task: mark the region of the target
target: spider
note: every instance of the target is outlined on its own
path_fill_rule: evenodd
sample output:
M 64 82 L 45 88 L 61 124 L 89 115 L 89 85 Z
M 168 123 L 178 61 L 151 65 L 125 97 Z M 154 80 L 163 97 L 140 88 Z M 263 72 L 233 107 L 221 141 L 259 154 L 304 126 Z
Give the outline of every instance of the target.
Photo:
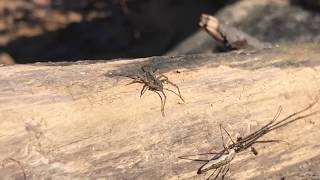
M 152 91 L 156 93 L 157 93 L 160 98 L 161 102 L 161 112 L 163 117 L 165 116 L 164 109 L 167 97 L 164 91 L 165 90 L 169 91 L 173 93 L 179 97 L 183 102 L 185 102 L 182 96 L 181 95 L 179 87 L 168 79 L 168 77 L 155 71 L 149 66 L 141 66 L 142 74 L 139 74 L 135 76 L 126 76 L 132 79 L 134 80 L 126 85 L 128 85 L 136 83 L 139 83 L 144 84 L 140 92 L 140 97 L 148 90 Z M 170 89 L 164 87 L 163 83 L 169 84 L 173 86 L 177 89 L 178 93 Z M 162 93 L 163 97 L 161 95 Z
M 239 153 L 251 148 L 251 150 L 254 155 L 258 155 L 258 151 L 253 147 L 255 144 L 262 143 L 275 143 L 286 142 L 281 140 L 258 140 L 263 136 L 276 129 L 280 128 L 296 121 L 300 119 L 303 119 L 316 114 L 320 113 L 320 111 L 316 111 L 308 114 L 300 115 L 309 109 L 310 109 L 319 101 L 319 97 L 317 97 L 314 102 L 309 105 L 303 109 L 299 111 L 289 115 L 282 119 L 277 121 L 278 117 L 279 117 L 282 110 L 281 105 L 278 110 L 278 111 L 274 117 L 273 120 L 266 124 L 256 131 L 244 137 L 240 137 L 234 142 L 227 130 L 220 125 L 220 131 L 223 145 L 224 149 L 216 153 L 209 153 L 197 154 L 200 155 L 213 154 L 213 157 L 208 160 L 188 158 L 192 156 L 186 155 L 188 156 L 181 156 L 177 158 L 190 160 L 195 161 L 199 161 L 206 162 L 198 169 L 197 174 L 202 174 L 208 171 L 213 169 L 213 171 L 207 179 L 209 179 L 215 175 L 213 179 L 217 179 L 220 175 L 222 180 L 229 171 L 230 164 L 233 160 L 235 156 Z M 232 144 L 227 146 L 224 141 L 222 130 L 224 130 L 232 142 Z

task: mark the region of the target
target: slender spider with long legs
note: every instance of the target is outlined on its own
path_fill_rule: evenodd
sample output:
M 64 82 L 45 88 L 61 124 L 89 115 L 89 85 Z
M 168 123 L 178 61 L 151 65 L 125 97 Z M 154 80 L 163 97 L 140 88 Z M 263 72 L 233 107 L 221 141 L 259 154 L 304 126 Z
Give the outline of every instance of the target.
M 230 135 L 226 129 L 220 124 L 220 131 L 224 149 L 216 153 L 210 153 L 198 154 L 200 155 L 209 154 L 213 154 L 212 158 L 208 160 L 186 158 L 189 156 L 182 156 L 177 158 L 190 160 L 195 161 L 201 161 L 206 162 L 198 169 L 197 174 L 201 174 L 213 169 L 214 169 L 213 173 L 206 179 L 210 179 L 214 174 L 216 174 L 213 179 L 217 179 L 221 173 L 221 179 L 224 179 L 225 175 L 229 172 L 229 167 L 236 154 L 241 152 L 249 148 L 251 148 L 252 153 L 257 156 L 258 152 L 253 146 L 254 144 L 263 143 L 274 143 L 285 142 L 280 140 L 257 140 L 266 134 L 276 129 L 280 128 L 296 121 L 302 119 L 309 117 L 318 113 L 320 113 L 320 111 L 316 111 L 308 114 L 302 115 L 301 114 L 312 108 L 319 100 L 317 97 L 316 100 L 305 108 L 299 111 L 289 115 L 281 120 L 277 121 L 282 111 L 282 107 L 280 106 L 276 114 L 272 120 L 268 123 L 263 126 L 258 130 L 242 138 L 237 138 L 237 140 L 233 141 Z M 232 144 L 226 146 L 223 138 L 222 129 L 226 133 L 232 142 Z

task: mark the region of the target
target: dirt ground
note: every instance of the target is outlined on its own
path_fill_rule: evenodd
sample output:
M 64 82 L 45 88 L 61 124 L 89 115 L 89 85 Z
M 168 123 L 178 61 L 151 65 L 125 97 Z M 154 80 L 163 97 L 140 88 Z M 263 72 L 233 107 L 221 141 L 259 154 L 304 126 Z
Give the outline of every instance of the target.
M 230 1 L 198 1 L 188 0 L 184 1 L 180 0 L 165 0 L 161 1 L 153 0 L 86 0 L 74 1 L 66 0 L 62 1 L 56 0 L 2 0 L 0 3 L 0 52 L 5 52 L 12 56 L 17 63 L 30 63 L 40 61 L 58 61 L 94 59 L 107 59 L 131 57 L 145 57 L 155 55 L 161 55 L 180 41 L 199 29 L 198 22 L 201 13 L 208 12 L 214 12 Z

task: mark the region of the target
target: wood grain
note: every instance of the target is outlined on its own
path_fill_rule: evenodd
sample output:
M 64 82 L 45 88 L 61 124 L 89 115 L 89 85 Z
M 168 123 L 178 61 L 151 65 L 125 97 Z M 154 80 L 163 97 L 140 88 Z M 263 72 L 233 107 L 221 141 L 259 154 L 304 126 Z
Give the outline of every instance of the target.
M 140 59 L 105 61 L 84 61 L 72 63 L 45 63 L 5 66 L 0 67 L 0 160 L 11 158 L 20 162 L 23 166 L 28 179 L 183 179 L 203 179 L 209 175 L 195 175 L 201 163 L 181 160 L 176 157 L 183 155 L 216 151 L 222 149 L 222 144 L 218 126 L 221 122 L 234 137 L 238 133 L 243 135 L 257 129 L 272 118 L 280 105 L 284 107 L 280 118 L 302 109 L 310 103 L 319 95 L 320 85 L 320 44 L 300 44 L 288 45 L 256 51 L 242 51 L 213 55 L 194 55 L 167 57 L 153 57 Z M 276 130 L 265 138 L 270 139 L 281 139 L 291 144 L 277 144 L 259 145 L 255 148 L 260 152 L 257 157 L 245 152 L 236 157 L 227 176 L 232 179 L 269 178 L 278 179 L 285 177 L 292 179 L 319 177 L 320 159 L 320 131 L 319 115 L 315 115 Z M 138 84 L 126 86 L 130 79 L 118 76 L 122 74 L 136 74 L 140 67 L 146 64 L 157 68 L 179 86 L 186 103 L 182 103 L 177 96 L 169 92 L 165 111 L 167 116 L 161 117 L 159 97 L 153 92 L 149 91 L 140 99 L 139 92 L 142 86 Z M 6 163 L 0 170 L 0 176 L 6 179 L 23 179 L 23 174 L 17 163 Z M 320 105 L 316 105 L 311 111 L 319 110 Z

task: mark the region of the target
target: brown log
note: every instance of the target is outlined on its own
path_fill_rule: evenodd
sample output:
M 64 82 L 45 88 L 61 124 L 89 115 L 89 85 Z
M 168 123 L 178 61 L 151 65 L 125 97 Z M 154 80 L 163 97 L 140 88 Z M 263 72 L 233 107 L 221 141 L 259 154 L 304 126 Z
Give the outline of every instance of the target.
M 238 132 L 243 136 L 257 129 L 272 119 L 280 105 L 283 107 L 281 118 L 303 109 L 319 95 L 320 85 L 320 44 L 299 44 L 255 51 L 245 51 L 211 55 L 193 55 L 170 57 L 154 57 L 130 60 L 100 61 L 86 61 L 71 63 L 46 63 L 5 66 L 0 67 L 0 161 L 5 162 L 0 169 L 0 176 L 4 179 L 24 179 L 23 170 L 27 179 L 177 179 L 204 179 L 210 174 L 198 175 L 195 173 L 202 163 L 178 159 L 178 156 L 216 151 L 222 149 L 222 144 L 218 124 L 222 123 L 234 138 Z M 290 144 L 281 143 L 261 144 L 254 147 L 259 153 L 256 157 L 249 152 L 238 153 L 226 178 L 241 179 L 260 179 L 269 178 L 274 179 L 298 177 L 307 179 L 319 177 L 320 161 L 320 115 L 318 114 L 298 121 L 276 130 L 262 139 L 277 139 L 285 141 Z M 182 103 L 177 96 L 169 92 L 165 109 L 166 117 L 161 117 L 159 97 L 153 92 L 149 91 L 139 99 L 142 84 L 126 85 L 131 80 L 117 75 L 124 74 L 136 74 L 145 63 L 157 68 L 179 86 L 186 103 Z M 319 110 L 320 105 L 316 105 L 310 112 Z
M 200 20 L 199 25 L 205 29 L 210 35 L 226 49 L 234 50 L 245 49 L 258 49 L 269 48 L 273 45 L 259 40 L 242 31 L 241 30 L 229 25 L 220 22 L 216 17 L 206 14 L 202 14 Z

